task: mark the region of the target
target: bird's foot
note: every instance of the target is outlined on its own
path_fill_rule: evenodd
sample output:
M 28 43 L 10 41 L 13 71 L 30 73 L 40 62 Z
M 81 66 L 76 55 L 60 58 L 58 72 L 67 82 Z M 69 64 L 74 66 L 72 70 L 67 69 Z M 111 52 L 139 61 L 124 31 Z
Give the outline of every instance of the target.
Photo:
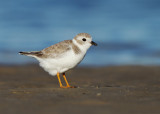
M 77 88 L 74 86 L 60 86 L 60 88 Z

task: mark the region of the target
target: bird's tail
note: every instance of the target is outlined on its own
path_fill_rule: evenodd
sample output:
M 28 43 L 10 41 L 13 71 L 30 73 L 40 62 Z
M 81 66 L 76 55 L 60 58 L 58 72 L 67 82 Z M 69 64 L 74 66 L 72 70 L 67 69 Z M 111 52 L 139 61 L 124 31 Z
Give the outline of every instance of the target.
M 33 56 L 31 57 L 40 56 L 42 55 L 42 52 L 40 51 L 33 51 L 29 52 L 19 52 L 20 55 Z

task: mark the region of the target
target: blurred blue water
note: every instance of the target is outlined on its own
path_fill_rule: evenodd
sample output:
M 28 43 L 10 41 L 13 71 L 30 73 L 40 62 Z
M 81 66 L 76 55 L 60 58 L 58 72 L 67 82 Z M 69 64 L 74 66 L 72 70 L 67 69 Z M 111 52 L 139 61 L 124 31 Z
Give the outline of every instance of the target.
M 91 34 L 95 42 L 99 43 L 98 47 L 92 47 L 89 51 L 87 55 L 81 65 L 124 65 L 128 64 L 139 65 L 160 65 L 160 20 L 160 1 L 158 0 L 91 0 L 82 0 L 78 1 L 74 0 L 10 0 L 2 0 L 0 3 L 0 64 L 20 64 L 36 62 L 33 58 L 18 55 L 17 52 L 22 51 L 27 51 L 40 50 L 51 45 L 67 39 L 71 39 L 78 33 L 82 32 L 86 32 Z

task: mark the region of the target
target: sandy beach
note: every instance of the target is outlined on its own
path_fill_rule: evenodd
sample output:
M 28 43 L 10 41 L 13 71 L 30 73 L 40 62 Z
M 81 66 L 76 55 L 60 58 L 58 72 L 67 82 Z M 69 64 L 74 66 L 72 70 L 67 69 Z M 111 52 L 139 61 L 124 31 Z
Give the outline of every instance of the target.
M 66 76 L 68 80 L 72 86 L 78 86 L 75 88 L 63 89 L 59 88 L 57 77 L 52 77 L 37 65 L 28 65 L 24 66 L 1 66 L 0 69 L 0 114 L 64 114 L 80 114 L 84 113 L 89 114 L 160 114 L 160 66 L 127 66 L 99 67 L 95 68 L 87 67 L 79 67 L 67 72 Z

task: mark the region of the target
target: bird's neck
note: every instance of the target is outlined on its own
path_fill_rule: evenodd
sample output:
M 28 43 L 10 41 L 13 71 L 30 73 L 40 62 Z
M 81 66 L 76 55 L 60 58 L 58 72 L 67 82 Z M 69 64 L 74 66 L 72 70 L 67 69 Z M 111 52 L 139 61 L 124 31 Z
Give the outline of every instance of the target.
M 72 41 L 74 45 L 78 47 L 83 53 L 87 53 L 85 52 L 89 49 L 90 45 L 89 47 L 85 45 L 79 44 L 74 38 Z

